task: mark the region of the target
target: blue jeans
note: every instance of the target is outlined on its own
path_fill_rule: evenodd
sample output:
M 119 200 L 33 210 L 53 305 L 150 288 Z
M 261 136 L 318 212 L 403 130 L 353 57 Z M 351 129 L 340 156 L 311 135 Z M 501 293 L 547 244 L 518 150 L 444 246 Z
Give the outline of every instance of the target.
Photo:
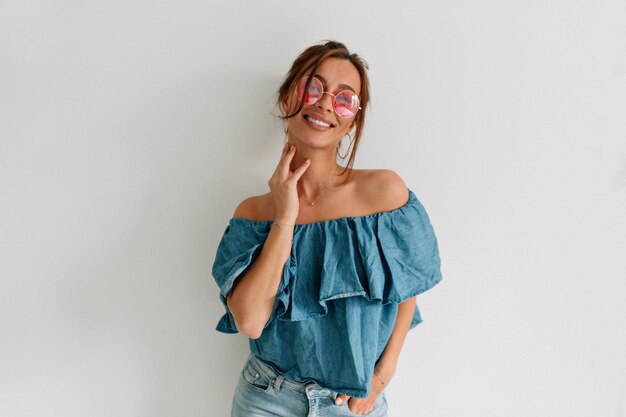
M 281 375 L 269 364 L 257 358 L 251 352 L 241 372 L 232 403 L 231 417 L 250 417 L 281 416 L 289 417 L 346 416 L 353 416 L 360 415 L 350 411 L 347 401 L 338 406 L 333 403 L 338 393 L 325 388 L 314 382 L 299 382 L 287 379 Z M 388 408 L 384 389 L 378 396 L 372 411 L 364 415 L 374 417 L 386 417 Z

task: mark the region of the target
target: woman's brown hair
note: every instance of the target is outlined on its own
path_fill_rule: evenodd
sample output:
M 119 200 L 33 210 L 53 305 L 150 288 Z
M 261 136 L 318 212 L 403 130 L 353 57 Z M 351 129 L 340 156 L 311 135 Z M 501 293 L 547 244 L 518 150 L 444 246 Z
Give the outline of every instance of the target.
M 356 129 L 350 153 L 350 157 L 341 175 L 348 169 L 352 168 L 354 161 L 356 151 L 358 147 L 364 124 L 365 118 L 365 111 L 370 101 L 369 92 L 369 80 L 366 72 L 369 68 L 367 62 L 356 53 L 350 53 L 346 46 L 342 43 L 337 41 L 328 40 L 321 44 L 311 46 L 306 49 L 296 58 L 278 91 L 277 103 L 282 115 L 278 117 L 285 121 L 299 113 L 304 105 L 304 101 L 299 101 L 297 108 L 290 114 L 283 114 L 281 103 L 286 103 L 295 86 L 296 82 L 307 73 L 314 74 L 323 61 L 328 58 L 338 58 L 348 60 L 354 65 L 358 72 L 361 80 L 359 101 L 362 109 L 357 112 L 355 119 L 355 123 Z M 305 88 L 307 88 L 311 80 L 310 75 Z

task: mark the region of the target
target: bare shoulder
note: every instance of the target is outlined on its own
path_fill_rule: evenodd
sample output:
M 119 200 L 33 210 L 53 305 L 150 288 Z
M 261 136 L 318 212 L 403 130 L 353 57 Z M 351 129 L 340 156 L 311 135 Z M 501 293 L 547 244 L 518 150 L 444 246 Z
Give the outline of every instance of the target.
M 367 201 L 372 202 L 372 206 L 376 212 L 385 211 L 389 211 L 400 207 L 407 203 L 409 198 L 408 188 L 401 176 L 391 169 L 372 169 L 370 170 L 362 170 L 360 174 L 360 179 L 358 187 L 360 192 L 366 197 Z
M 246 198 L 240 202 L 233 213 L 233 217 L 238 218 L 243 218 L 251 220 L 261 220 L 264 218 L 264 214 L 266 210 L 267 200 L 267 194 L 263 195 L 257 195 Z

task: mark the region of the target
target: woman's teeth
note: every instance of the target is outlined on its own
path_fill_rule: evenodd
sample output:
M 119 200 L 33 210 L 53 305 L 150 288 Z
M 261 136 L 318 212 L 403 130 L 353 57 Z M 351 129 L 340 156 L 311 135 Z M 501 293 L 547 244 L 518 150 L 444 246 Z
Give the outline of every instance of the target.
M 311 116 L 305 115 L 305 118 L 309 121 L 317 125 L 325 127 L 330 127 L 330 124 L 329 124 L 313 118 Z

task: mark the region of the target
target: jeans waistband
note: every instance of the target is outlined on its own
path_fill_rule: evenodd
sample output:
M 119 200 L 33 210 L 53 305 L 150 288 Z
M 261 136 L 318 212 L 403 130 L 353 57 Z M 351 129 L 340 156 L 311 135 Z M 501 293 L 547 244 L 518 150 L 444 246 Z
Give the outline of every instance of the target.
M 335 397 L 337 393 L 318 384 L 318 383 L 311 379 L 300 382 L 285 378 L 282 374 L 275 369 L 272 365 L 258 358 L 252 353 L 250 353 L 248 359 L 249 362 L 259 373 L 264 374 L 273 380 L 275 380 L 275 387 L 279 388 L 281 384 L 295 391 L 306 394 L 314 392 L 320 395 L 331 395 Z

